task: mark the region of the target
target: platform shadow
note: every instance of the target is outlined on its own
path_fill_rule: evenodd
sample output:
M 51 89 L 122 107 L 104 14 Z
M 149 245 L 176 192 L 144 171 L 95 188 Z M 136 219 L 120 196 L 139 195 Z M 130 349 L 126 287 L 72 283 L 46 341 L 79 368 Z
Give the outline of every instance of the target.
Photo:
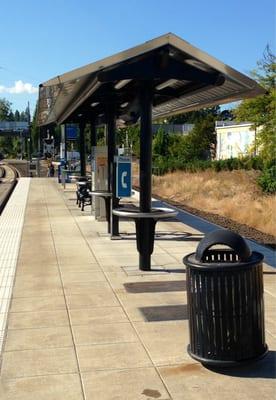
M 186 269 L 184 268 L 169 268 L 171 269 L 167 269 L 165 270 L 169 273 L 180 273 L 184 274 L 186 273 Z
M 208 369 L 218 373 L 230 376 L 244 378 L 257 378 L 276 379 L 276 351 L 272 350 L 267 353 L 265 357 L 258 361 L 256 361 L 246 365 L 237 367 L 221 368 L 215 368 L 208 366 L 204 366 Z
M 171 321 L 182 320 L 188 320 L 187 305 L 169 305 L 167 306 L 161 306 L 143 307 L 139 307 L 139 309 L 143 315 L 146 321 L 151 322 Z
M 197 234 L 193 234 L 186 232 L 177 232 L 179 231 L 173 232 L 167 231 L 161 232 L 163 231 L 157 231 L 155 234 L 155 240 L 181 241 L 185 242 L 190 241 L 200 241 L 204 236 L 205 235 Z
M 161 231 L 157 231 L 155 234 L 155 239 L 156 241 L 160 240 L 165 241 L 184 241 L 182 242 L 193 241 L 193 242 L 200 241 L 204 236 L 205 235 L 197 234 L 193 234 L 186 232 L 181 232 Z M 129 232 L 127 233 L 121 234 L 121 238 L 124 240 L 136 240 L 136 233 L 134 232 Z
M 170 292 L 185 291 L 186 289 L 186 282 L 185 280 L 181 281 L 157 281 L 143 282 L 139 282 L 125 283 L 124 286 L 127 292 L 132 293 L 147 293 L 166 292 Z

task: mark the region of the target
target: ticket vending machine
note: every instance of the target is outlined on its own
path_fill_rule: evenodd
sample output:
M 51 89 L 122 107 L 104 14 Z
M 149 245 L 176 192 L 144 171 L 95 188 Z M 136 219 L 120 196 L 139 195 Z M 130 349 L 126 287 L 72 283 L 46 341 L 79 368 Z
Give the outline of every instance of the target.
M 108 190 L 108 159 L 107 146 L 93 146 L 92 149 L 91 165 L 92 183 L 92 190 Z M 92 212 L 97 220 L 105 220 L 106 218 L 105 204 L 103 199 L 98 197 L 92 196 Z

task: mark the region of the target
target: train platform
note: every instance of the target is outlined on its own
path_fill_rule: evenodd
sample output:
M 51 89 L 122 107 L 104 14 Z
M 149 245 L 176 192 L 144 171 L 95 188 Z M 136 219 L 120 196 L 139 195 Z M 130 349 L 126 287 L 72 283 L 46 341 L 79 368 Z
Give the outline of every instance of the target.
M 181 213 L 178 220 L 158 222 L 154 252 L 152 258 L 152 272 L 138 270 L 138 254 L 136 248 L 134 223 L 130 221 L 120 222 L 121 240 L 111 240 L 106 233 L 106 222 L 97 222 L 90 214 L 88 206 L 84 213 L 75 205 L 75 185 L 67 185 L 65 191 L 53 178 L 21 178 L 0 219 L 0 306 L 0 343 L 2 348 L 0 382 L 0 399 L 7 400 L 144 400 L 150 399 L 170 400 L 218 400 L 275 399 L 276 309 L 275 269 L 272 264 L 275 260 L 275 253 L 264 248 L 266 259 L 264 266 L 266 337 L 269 348 L 269 354 L 263 359 L 246 367 L 217 371 L 206 368 L 188 356 L 186 349 L 189 342 L 188 330 L 185 268 L 182 262 L 183 256 L 194 251 L 206 231 L 213 228 L 206 221 Z

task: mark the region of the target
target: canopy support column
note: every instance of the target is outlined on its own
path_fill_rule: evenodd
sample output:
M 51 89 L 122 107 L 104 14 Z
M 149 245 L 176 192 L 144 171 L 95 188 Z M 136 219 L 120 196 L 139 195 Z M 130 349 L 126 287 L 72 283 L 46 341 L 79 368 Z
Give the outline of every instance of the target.
M 66 127 L 66 123 L 64 126 L 64 159 L 67 164 L 67 136 Z
M 94 117 L 92 117 L 90 121 L 90 133 L 91 143 L 91 147 L 93 147 L 97 145 L 97 138 L 96 125 Z
M 79 122 L 79 131 L 80 135 L 79 139 L 80 155 L 80 172 L 81 176 L 85 176 L 86 174 L 86 163 L 85 144 L 85 126 L 86 126 L 85 122 L 81 122 L 80 124 Z
M 95 190 L 96 188 L 96 169 L 95 171 L 96 165 L 95 153 L 95 148 L 97 145 L 97 136 L 96 123 L 96 119 L 94 115 L 92 115 L 90 119 L 90 152 L 91 158 L 90 162 L 91 166 L 91 190 Z M 93 199 L 91 195 L 91 213 L 96 207 L 96 201 L 95 199 L 93 204 Z M 93 150 L 92 150 L 94 147 L 94 153 Z
M 152 184 L 152 87 L 151 82 L 146 81 L 141 84 L 139 97 L 141 121 L 140 124 L 140 213 L 149 213 L 151 210 Z M 137 222 L 137 245 L 139 253 L 139 270 L 151 270 L 151 255 L 153 251 L 154 233 L 155 221 L 151 218 L 145 218 Z
M 116 132 L 115 119 L 115 109 L 112 104 L 108 104 L 107 109 L 107 133 L 108 155 L 108 191 L 112 193 L 111 200 L 110 214 L 111 215 L 107 216 L 108 222 L 108 231 L 111 235 L 111 237 L 115 236 L 119 236 L 119 218 L 112 213 L 113 209 L 118 207 L 119 203 L 119 200 L 116 196 L 116 165 L 114 161 L 114 157 L 116 152 L 116 145 L 115 136 Z

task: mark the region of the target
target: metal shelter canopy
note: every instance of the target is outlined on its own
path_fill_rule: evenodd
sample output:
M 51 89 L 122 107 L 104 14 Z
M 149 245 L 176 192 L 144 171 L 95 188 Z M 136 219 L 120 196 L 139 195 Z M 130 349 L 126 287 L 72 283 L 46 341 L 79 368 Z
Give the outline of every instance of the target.
M 100 122 L 102 117 L 107 126 L 108 164 L 108 179 L 107 190 L 110 195 L 110 233 L 112 237 L 119 235 L 119 217 L 125 217 L 125 213 L 131 216 L 128 211 L 122 212 L 122 207 L 119 208 L 119 200 L 116 196 L 116 164 L 114 157 L 116 152 L 115 137 L 116 132 L 115 125 L 116 119 L 127 123 L 135 123 L 140 117 L 140 161 L 139 178 L 140 186 L 139 209 L 135 216 L 137 249 L 139 253 L 139 269 L 144 270 L 151 270 L 151 255 L 153 251 L 155 226 L 161 214 L 166 216 L 164 210 L 157 213 L 152 206 L 152 178 L 152 118 L 157 119 L 170 115 L 258 95 L 265 92 L 254 81 L 229 67 L 172 34 L 167 34 L 141 45 L 52 79 L 39 86 L 38 122 L 40 126 L 73 122 L 79 123 L 80 135 L 81 175 L 85 175 L 85 154 L 84 131 L 86 123 L 90 121 L 91 137 L 95 143 L 95 125 Z
M 141 80 L 151 82 L 152 92 L 152 113 L 153 119 L 157 119 L 172 115 L 254 96 L 265 93 L 263 89 L 253 80 L 214 58 L 173 34 L 169 33 L 145 43 L 101 60 L 58 76 L 39 85 L 38 124 L 41 126 L 56 123 L 77 122 L 81 119 L 90 121 L 91 115 L 100 117 L 106 113 L 106 104 L 111 102 L 115 107 L 115 117 L 126 123 L 136 122 L 140 115 L 140 109 L 137 100 L 137 94 Z

